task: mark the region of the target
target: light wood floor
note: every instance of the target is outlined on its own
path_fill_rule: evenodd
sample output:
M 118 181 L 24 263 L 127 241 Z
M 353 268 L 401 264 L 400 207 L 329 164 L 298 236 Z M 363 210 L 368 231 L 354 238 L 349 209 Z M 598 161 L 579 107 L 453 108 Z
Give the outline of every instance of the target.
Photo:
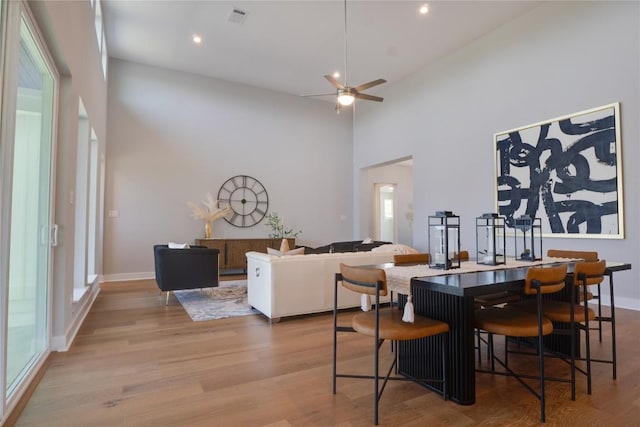
M 48 369 L 17 422 L 17 426 L 271 426 L 372 426 L 372 382 L 339 378 L 337 396 L 331 393 L 332 318 L 330 314 L 306 316 L 271 325 L 258 315 L 194 323 L 172 295 L 168 307 L 152 280 L 105 284 L 70 350 L 53 355 Z M 388 384 L 380 403 L 380 424 L 390 426 L 425 426 L 437 425 L 470 426 L 537 425 L 539 420 L 539 402 L 513 378 L 477 374 L 477 404 L 468 407 L 442 401 L 439 396 L 414 383 L 396 382 Z M 548 383 L 547 425 L 614 426 L 640 426 L 640 312 L 618 310 L 618 380 L 612 381 L 610 365 L 594 364 L 593 395 L 586 395 L 584 378 L 579 376 L 577 401 L 570 401 L 568 384 Z M 372 368 L 371 340 L 350 333 L 341 337 L 339 351 L 340 367 L 364 372 Z M 567 373 L 566 364 L 552 360 L 548 365 L 553 373 Z M 527 359 L 520 367 L 535 369 L 535 359 Z M 603 351 L 596 338 L 596 353 Z M 601 346 L 608 349 L 608 341 Z

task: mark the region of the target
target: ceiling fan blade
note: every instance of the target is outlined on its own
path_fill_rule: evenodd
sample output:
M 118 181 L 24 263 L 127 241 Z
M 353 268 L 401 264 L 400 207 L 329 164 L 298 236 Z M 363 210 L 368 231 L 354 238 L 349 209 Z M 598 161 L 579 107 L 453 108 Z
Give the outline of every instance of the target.
M 327 96 L 336 96 L 336 92 L 330 92 L 330 93 L 312 94 L 307 94 L 299 95 L 302 97 L 310 97 Z
M 354 90 L 359 91 L 365 90 L 372 87 L 385 83 L 386 83 L 386 80 L 382 79 L 378 79 L 373 81 L 372 81 L 365 83 L 364 83 L 353 88 Z
M 355 93 L 355 98 L 360 99 L 369 100 L 371 101 L 382 102 L 384 98 L 376 96 L 360 93 Z
M 325 75 L 324 77 L 334 86 L 338 89 L 344 89 L 344 86 L 336 80 L 333 76 L 329 75 Z

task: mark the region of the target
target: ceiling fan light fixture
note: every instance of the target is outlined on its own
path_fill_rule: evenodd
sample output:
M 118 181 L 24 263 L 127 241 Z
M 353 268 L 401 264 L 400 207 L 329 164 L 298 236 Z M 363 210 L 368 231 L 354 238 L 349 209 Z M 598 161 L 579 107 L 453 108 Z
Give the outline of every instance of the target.
M 383 101 L 382 97 L 370 95 L 362 92 L 365 90 L 387 82 L 383 79 L 378 79 L 354 86 L 349 86 L 347 79 L 347 1 L 344 0 L 344 84 L 338 81 L 339 74 L 337 71 L 332 75 L 328 74 L 323 77 L 338 91 L 331 94 L 331 93 L 311 95 L 301 95 L 304 96 L 323 96 L 337 94 L 337 99 L 336 110 L 339 114 L 340 106 L 349 106 L 353 104 L 356 98 L 364 100 L 379 102 Z
M 347 91 L 343 91 L 339 93 L 338 98 L 338 102 L 343 106 L 349 106 L 353 103 L 355 99 L 354 95 Z

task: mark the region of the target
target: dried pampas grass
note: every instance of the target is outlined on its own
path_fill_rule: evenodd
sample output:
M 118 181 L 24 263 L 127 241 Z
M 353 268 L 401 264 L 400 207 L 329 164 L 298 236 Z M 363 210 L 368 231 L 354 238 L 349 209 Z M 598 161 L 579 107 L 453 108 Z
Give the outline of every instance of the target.
M 206 222 L 212 222 L 225 216 L 232 212 L 232 208 L 229 206 L 220 209 L 218 200 L 214 200 L 210 193 L 207 193 L 206 200 L 201 202 L 203 206 L 200 206 L 192 202 L 188 202 L 188 206 L 191 208 L 192 212 L 191 216 L 196 219 L 200 219 Z

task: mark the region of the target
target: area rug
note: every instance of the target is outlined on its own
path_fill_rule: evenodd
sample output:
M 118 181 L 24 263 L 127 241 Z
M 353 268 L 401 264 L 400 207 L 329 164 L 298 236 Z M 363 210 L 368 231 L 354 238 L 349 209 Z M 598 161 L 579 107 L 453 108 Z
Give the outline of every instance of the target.
M 256 314 L 260 313 L 248 304 L 247 297 L 247 284 L 246 280 L 236 280 L 234 281 L 221 281 L 219 287 L 213 288 L 175 291 L 175 296 L 189 315 L 193 321 L 203 321 Z

